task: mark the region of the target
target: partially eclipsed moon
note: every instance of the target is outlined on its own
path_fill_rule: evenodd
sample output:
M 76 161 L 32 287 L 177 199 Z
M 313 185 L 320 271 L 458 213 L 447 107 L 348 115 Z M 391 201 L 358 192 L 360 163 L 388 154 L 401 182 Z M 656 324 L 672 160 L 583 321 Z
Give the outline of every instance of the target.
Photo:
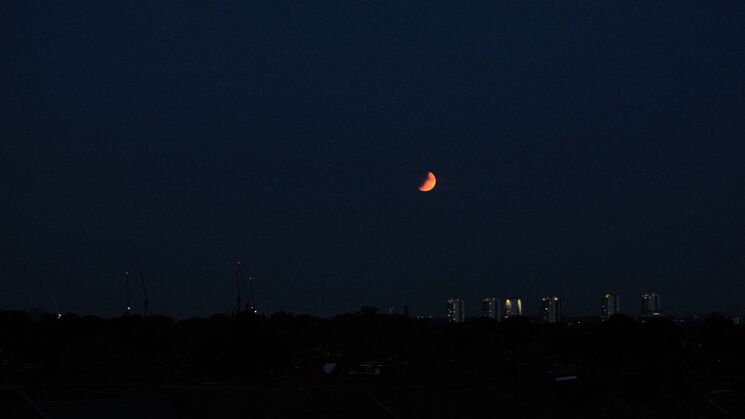
M 418 189 L 423 192 L 428 192 L 432 190 L 435 186 L 436 184 L 436 179 L 435 175 L 431 172 L 428 172 L 427 177 L 427 178 Z

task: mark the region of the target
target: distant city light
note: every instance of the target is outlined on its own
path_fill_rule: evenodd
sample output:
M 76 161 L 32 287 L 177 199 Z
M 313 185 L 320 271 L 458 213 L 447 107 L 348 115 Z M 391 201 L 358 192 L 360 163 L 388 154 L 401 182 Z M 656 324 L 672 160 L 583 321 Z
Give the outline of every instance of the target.
M 449 322 L 459 323 L 465 321 L 464 302 L 463 298 L 448 298 L 447 314 Z

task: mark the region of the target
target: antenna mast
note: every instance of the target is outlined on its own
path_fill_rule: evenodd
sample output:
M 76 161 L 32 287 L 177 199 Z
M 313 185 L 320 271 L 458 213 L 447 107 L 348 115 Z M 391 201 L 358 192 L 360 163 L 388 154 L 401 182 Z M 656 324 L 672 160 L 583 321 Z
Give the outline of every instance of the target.
M 125 315 L 129 315 L 131 313 L 130 294 L 129 277 L 129 273 L 125 271 L 124 275 L 125 279 L 126 293 L 126 306 Z

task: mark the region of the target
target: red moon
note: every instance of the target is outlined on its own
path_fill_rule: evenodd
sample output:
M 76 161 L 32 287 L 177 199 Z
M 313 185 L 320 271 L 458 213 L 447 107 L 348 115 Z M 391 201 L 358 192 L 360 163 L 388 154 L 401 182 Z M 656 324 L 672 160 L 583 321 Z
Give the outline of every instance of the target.
M 434 174 L 430 171 L 427 175 L 427 178 L 418 189 L 423 192 L 428 192 L 432 190 L 435 186 L 436 184 L 436 178 Z

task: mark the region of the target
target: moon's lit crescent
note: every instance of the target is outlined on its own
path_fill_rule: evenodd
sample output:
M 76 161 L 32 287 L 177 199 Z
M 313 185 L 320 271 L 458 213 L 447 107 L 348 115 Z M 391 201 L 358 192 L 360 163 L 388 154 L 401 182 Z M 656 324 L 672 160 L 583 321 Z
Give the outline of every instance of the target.
M 427 177 L 427 178 L 418 189 L 423 192 L 428 192 L 432 190 L 435 186 L 436 184 L 436 179 L 435 175 L 431 172 L 428 172 Z

